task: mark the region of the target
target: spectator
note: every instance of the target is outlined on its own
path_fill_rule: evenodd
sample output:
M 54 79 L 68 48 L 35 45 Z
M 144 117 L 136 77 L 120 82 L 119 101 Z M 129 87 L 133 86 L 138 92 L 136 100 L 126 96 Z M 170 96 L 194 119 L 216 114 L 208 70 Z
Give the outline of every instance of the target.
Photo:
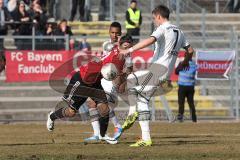
M 26 11 L 29 11 L 31 6 L 31 2 L 33 1 L 30 0 L 20 0 L 23 1 L 24 2 Z M 19 0 L 18 0 L 19 3 L 21 1 Z
M 15 26 L 15 33 L 14 31 L 13 35 L 31 35 L 32 33 L 32 27 L 30 14 L 26 11 L 25 7 L 25 3 L 22 1 L 21 0 L 17 8 L 13 13 L 13 17 L 14 21 L 19 22 L 21 22 Z M 15 43 L 16 43 L 18 49 L 31 49 L 31 40 L 29 39 L 15 39 Z
M 67 21 L 68 20 L 64 19 L 62 20 L 61 20 L 56 31 L 56 35 L 62 35 L 63 36 L 67 34 L 70 36 L 74 35 L 73 34 L 71 30 L 71 27 L 68 26 Z
M 2 0 L 0 0 L 0 35 L 2 35 L 0 36 L 7 35 L 7 31 L 8 29 L 5 23 L 5 21 L 8 21 L 12 19 L 8 10 L 4 5 L 4 1 Z M 0 50 L 3 50 L 4 48 L 3 42 L 3 38 L 0 38 Z
M 92 51 L 91 50 L 91 46 L 89 42 L 87 42 L 87 38 L 86 35 L 82 35 L 84 36 L 82 40 L 79 44 L 78 49 L 79 50 L 86 52 Z
M 15 11 L 17 7 L 17 0 L 9 0 L 7 4 L 8 11 L 11 13 Z
M 31 0 L 23 0 L 25 4 L 25 5 L 30 6 L 31 4 Z
M 40 4 L 35 3 L 37 4 L 32 5 L 32 7 L 30 11 L 31 19 L 33 20 L 35 28 L 35 35 L 40 36 L 46 35 L 45 34 L 45 29 L 47 21 L 47 15 L 46 17 L 45 12 L 40 5 Z M 42 39 L 39 38 L 35 40 L 35 45 L 36 43 L 35 49 L 44 49 L 44 45 L 45 41 L 46 40 Z
M 55 0 L 47 0 L 48 4 L 47 11 L 48 9 L 48 15 L 51 19 L 52 18 L 54 17 L 54 12 L 53 12 L 55 8 L 54 9 Z M 56 18 L 57 17 L 55 17 L 55 18 Z
M 230 14 L 231 13 L 238 13 L 240 7 L 240 3 L 239 0 L 231 0 L 229 1 L 228 2 L 228 6 Z
M 72 5 L 71 14 L 70 21 L 73 21 L 76 14 L 77 8 L 79 5 L 79 13 L 80 17 L 79 19 L 80 21 L 84 21 L 84 15 L 85 9 L 84 11 L 85 4 L 85 0 L 72 0 Z
M 131 37 L 132 35 L 134 39 L 134 43 L 137 43 L 139 40 L 139 38 L 134 38 L 135 35 L 136 36 L 140 36 L 140 27 L 142 23 L 142 19 L 141 12 L 138 8 L 137 10 L 137 2 L 136 0 L 132 0 L 130 4 L 130 9 L 129 7 L 127 11 L 126 12 L 126 18 L 125 25 L 126 23 L 127 35 L 128 33 Z
M 55 50 L 58 48 L 55 45 L 54 39 L 43 39 L 42 43 L 40 44 L 42 45 L 38 45 L 39 47 L 39 49 L 44 50 Z M 55 21 L 49 21 L 53 19 L 49 19 L 47 22 L 46 27 L 45 25 L 45 30 L 44 35 L 51 36 L 53 36 L 55 33 L 55 31 L 57 27 L 57 25 Z
M 49 21 L 48 19 L 45 29 L 45 35 L 54 35 L 54 30 L 55 32 L 56 28 L 57 25 L 55 21 Z
M 40 0 L 32 0 L 32 5 L 38 4 L 42 5 L 40 3 Z
M 14 21 L 21 22 L 22 22 L 22 23 L 16 26 L 15 34 L 22 35 L 30 35 L 32 30 L 31 29 L 31 25 L 28 23 L 32 21 L 31 20 L 29 12 L 26 11 L 25 7 L 25 3 L 22 1 L 21 1 L 18 6 L 18 7 L 13 13 L 13 17 Z
M 36 24 L 35 23 L 36 35 L 43 35 L 45 31 L 45 28 L 47 20 L 47 16 L 46 16 L 44 11 L 40 5 L 41 4 L 35 4 L 31 7 L 33 8 L 30 10 L 31 19 L 33 19 L 33 20 Z
M 67 35 L 72 36 L 73 34 L 70 27 L 67 25 L 67 21 L 68 20 L 65 19 L 61 20 L 57 28 L 55 33 L 54 34 L 54 35 L 63 36 Z M 59 39 L 55 40 L 57 41 L 57 49 L 61 50 L 64 49 L 65 49 L 64 43 L 64 39 Z
M 53 18 L 53 12 L 54 8 L 55 0 L 34 0 L 36 4 L 37 2 L 42 8 L 48 12 L 48 16 L 52 18 Z
M 108 0 L 101 0 L 100 3 L 99 16 L 99 20 L 102 21 L 109 20 L 110 18 L 110 3 L 109 5 L 110 1 Z
M 197 118 L 196 113 L 194 102 L 194 93 L 195 79 L 195 75 L 197 68 L 196 64 L 191 60 L 189 62 L 189 67 L 183 67 L 182 62 L 180 62 L 175 71 L 175 73 L 179 75 L 178 82 L 179 87 L 178 92 L 178 100 L 179 108 L 177 120 L 178 119 L 181 123 L 182 121 L 183 123 L 185 98 L 187 98 L 187 101 L 189 105 L 191 117 L 193 122 L 197 122 Z
M 42 6 L 45 10 L 47 5 L 47 0 L 37 0 L 40 2 L 38 2 L 41 6 L 41 8 Z
M 83 36 L 83 39 L 81 41 L 77 41 L 74 39 L 70 39 L 70 50 L 76 50 L 86 52 L 90 52 L 91 50 L 91 46 L 89 42 L 87 42 L 87 39 L 86 34 L 81 35 Z

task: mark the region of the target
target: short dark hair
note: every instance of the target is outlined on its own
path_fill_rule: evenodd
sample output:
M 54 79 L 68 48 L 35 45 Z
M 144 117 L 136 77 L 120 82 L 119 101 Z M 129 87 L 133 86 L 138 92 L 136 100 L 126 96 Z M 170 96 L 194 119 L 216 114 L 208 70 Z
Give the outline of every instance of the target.
M 120 38 L 119 45 L 120 43 L 120 45 L 126 42 L 131 43 L 133 43 L 133 40 L 131 36 L 127 34 L 125 35 Z
M 158 15 L 158 14 L 162 16 L 164 18 L 169 19 L 170 12 L 169 8 L 163 5 L 158 5 L 152 12 L 152 14 Z
M 66 19 L 62 19 L 59 23 L 59 25 L 65 22 L 67 23 L 68 21 Z
M 137 3 L 137 1 L 135 0 L 131 0 L 130 4 L 131 3 Z
M 112 22 L 110 26 L 110 28 L 113 27 L 119 28 L 121 31 L 121 24 L 118 22 Z

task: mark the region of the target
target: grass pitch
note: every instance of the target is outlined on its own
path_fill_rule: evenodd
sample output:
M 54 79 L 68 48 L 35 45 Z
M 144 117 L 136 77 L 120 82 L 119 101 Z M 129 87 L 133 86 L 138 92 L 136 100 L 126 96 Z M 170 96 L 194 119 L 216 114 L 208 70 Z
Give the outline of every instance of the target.
M 160 122 L 155 123 L 151 123 L 152 139 L 154 144 L 152 147 L 136 148 L 129 147 L 129 144 L 134 143 L 140 135 L 140 130 L 137 123 L 121 137 L 118 145 L 112 145 L 102 142 L 94 144 L 84 144 L 83 139 L 91 135 L 91 127 L 89 124 L 79 123 L 56 123 L 55 131 L 51 133 L 47 131 L 44 123 L 38 124 L 4 124 L 0 125 L 0 160 L 6 160 L 11 159 L 38 160 L 42 159 L 53 160 L 66 159 L 70 160 L 87 159 L 91 160 L 106 159 L 116 159 L 120 160 L 124 159 L 133 160 L 157 159 L 172 160 L 240 160 L 240 123 L 208 123 L 204 122 L 195 124 L 189 122 L 172 124 Z M 109 132 L 113 131 L 113 127 L 109 127 Z

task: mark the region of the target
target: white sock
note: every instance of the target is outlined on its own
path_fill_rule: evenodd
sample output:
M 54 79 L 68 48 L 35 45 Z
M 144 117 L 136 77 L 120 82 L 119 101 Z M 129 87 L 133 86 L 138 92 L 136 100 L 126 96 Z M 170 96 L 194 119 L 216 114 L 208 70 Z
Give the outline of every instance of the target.
M 140 127 L 141 127 L 142 135 L 142 140 L 146 141 L 151 140 L 150 133 L 149 125 L 149 121 L 147 120 L 145 121 L 139 121 Z
M 94 132 L 94 136 L 99 136 L 100 134 L 100 126 L 99 121 L 94 121 L 92 122 L 91 122 L 93 129 Z
M 130 115 L 134 113 L 135 111 L 136 113 L 136 105 L 132 105 L 134 106 L 130 106 L 129 110 L 129 114 L 127 115 Z
M 111 118 L 112 124 L 113 122 L 114 127 L 121 128 L 121 126 L 116 116 L 114 116 Z

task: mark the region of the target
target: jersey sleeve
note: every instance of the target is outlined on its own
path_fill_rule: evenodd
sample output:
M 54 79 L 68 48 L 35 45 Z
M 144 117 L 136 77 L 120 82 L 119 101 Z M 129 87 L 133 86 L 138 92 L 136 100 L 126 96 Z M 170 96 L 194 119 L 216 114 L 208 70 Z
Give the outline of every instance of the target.
M 103 41 L 102 48 L 102 56 L 100 57 L 105 57 L 107 55 L 109 51 L 106 50 L 106 46 L 109 42 L 110 44 L 110 41 L 105 41 L 104 43 Z
M 156 40 L 159 39 L 162 35 L 163 37 L 164 31 L 161 27 L 160 27 L 158 27 L 151 35 L 152 38 L 153 36 Z

